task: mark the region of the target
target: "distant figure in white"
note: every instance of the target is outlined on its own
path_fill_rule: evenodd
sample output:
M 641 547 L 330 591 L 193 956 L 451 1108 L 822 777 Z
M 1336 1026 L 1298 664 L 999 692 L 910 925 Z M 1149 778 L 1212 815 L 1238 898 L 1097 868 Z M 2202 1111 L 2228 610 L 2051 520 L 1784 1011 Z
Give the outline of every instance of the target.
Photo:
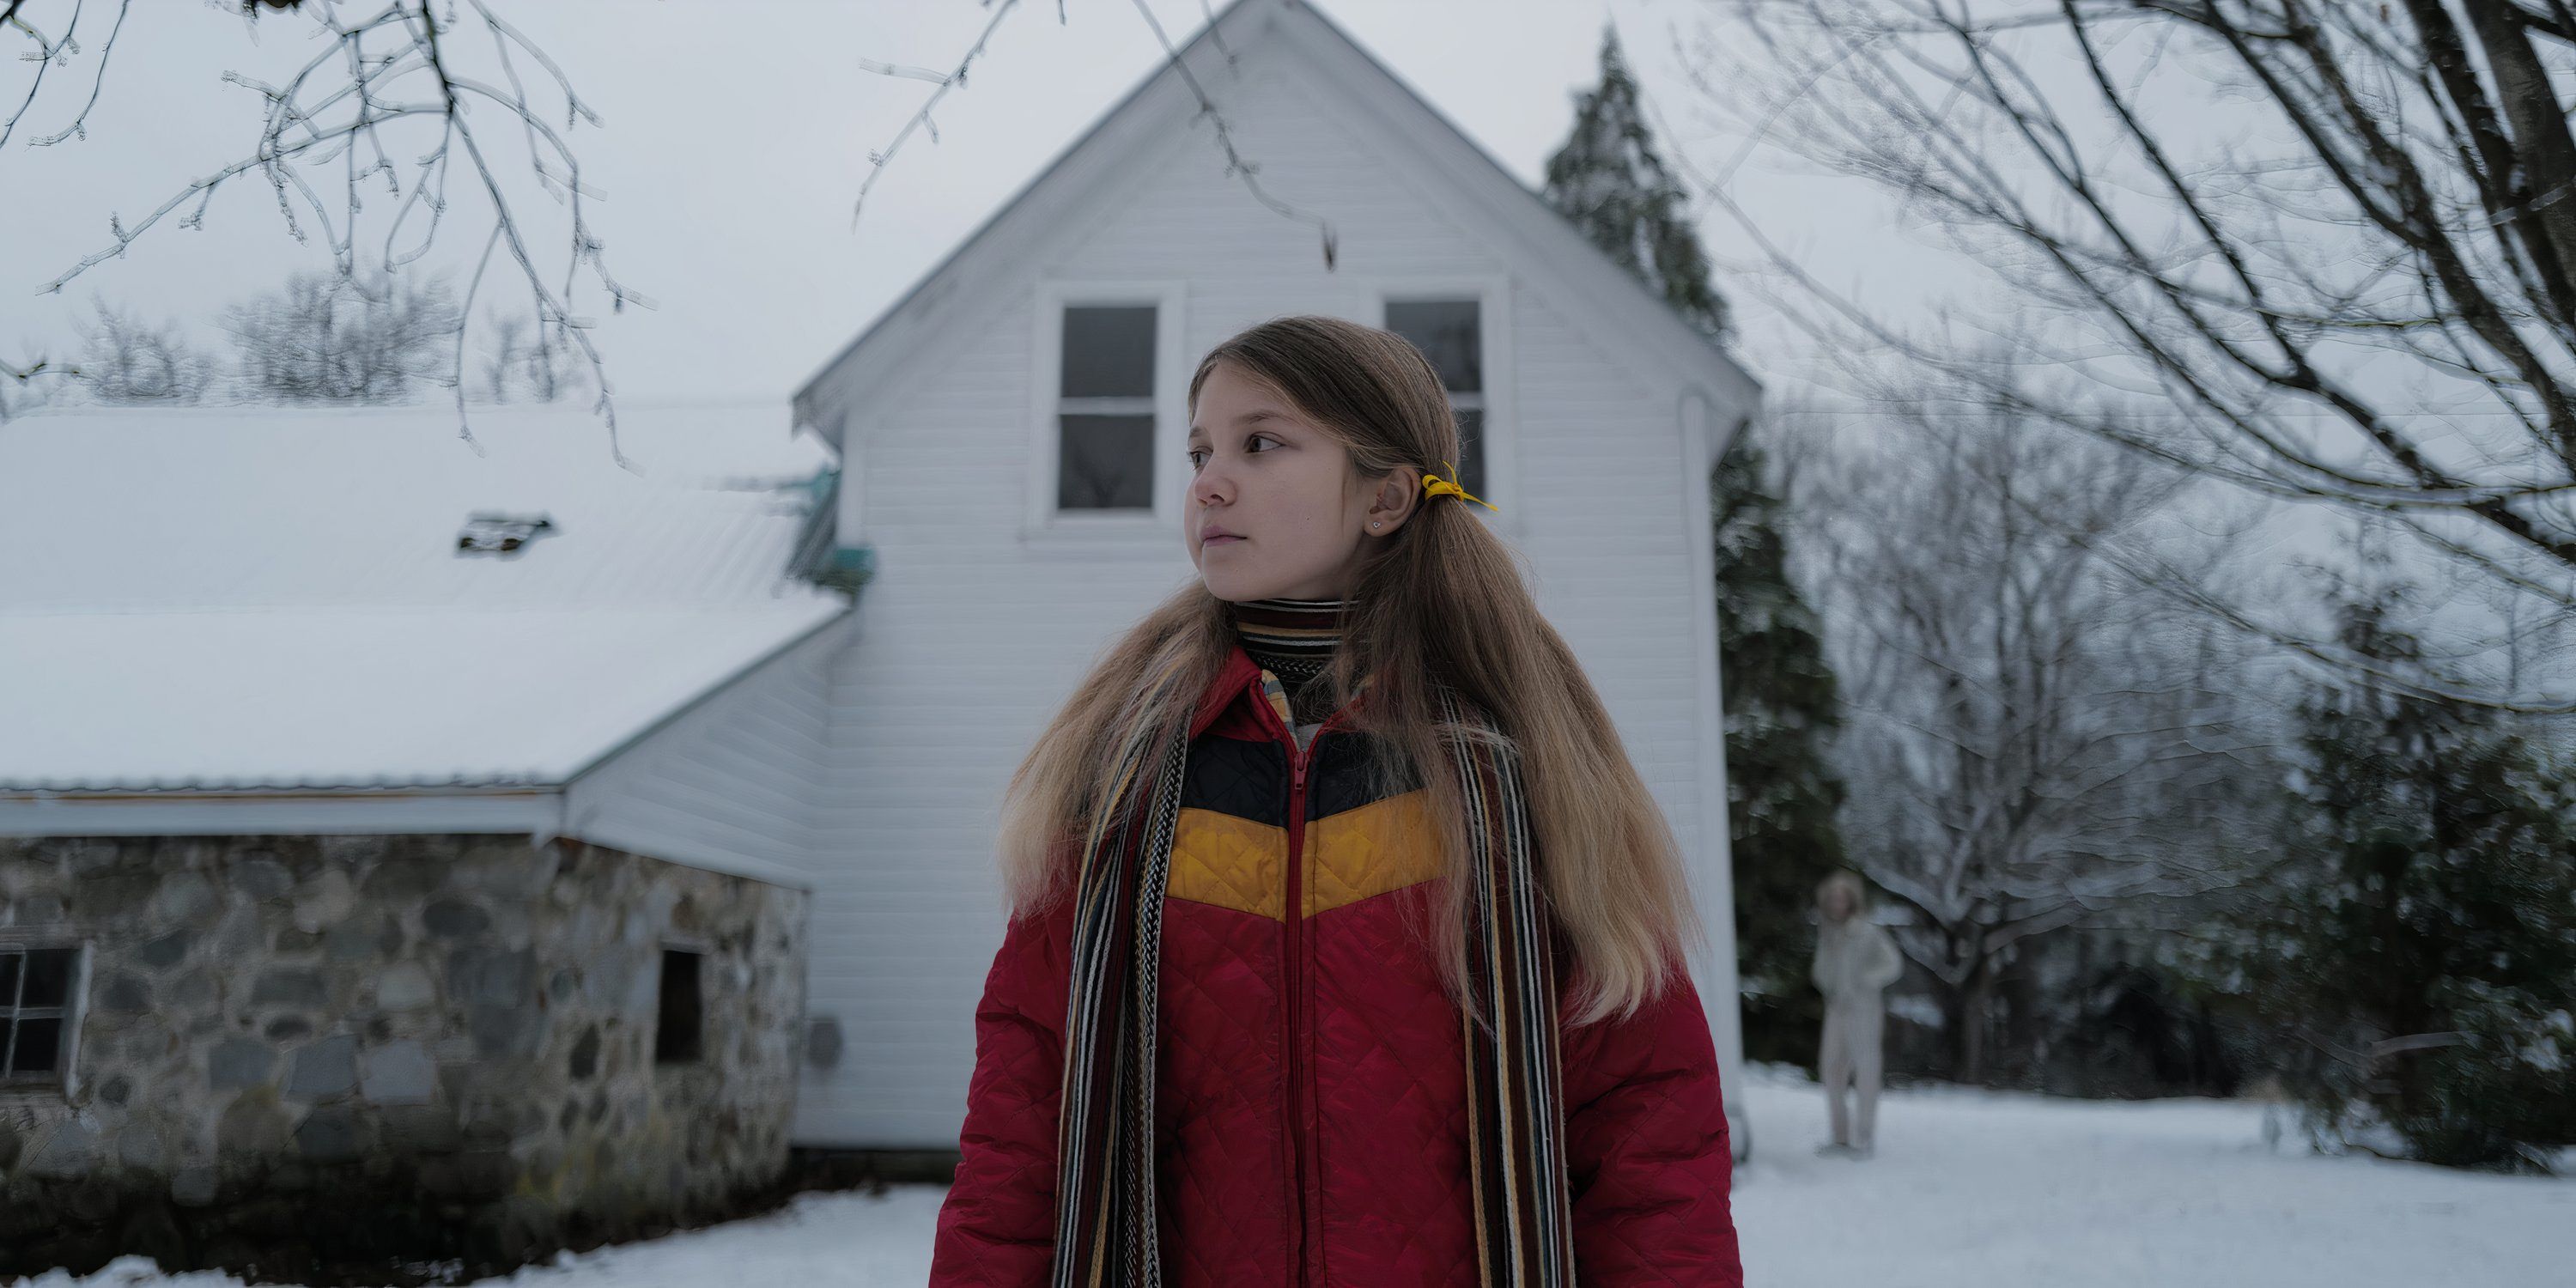
M 1838 870 L 1819 885 L 1816 897 L 1821 926 L 1810 978 L 1826 999 L 1819 1064 L 1829 1109 L 1832 1140 L 1818 1149 L 1818 1154 L 1865 1158 L 1873 1152 L 1874 1123 L 1881 1085 L 1884 1018 L 1883 990 L 1902 975 L 1902 962 L 1892 936 L 1871 921 L 1864 885 L 1855 873 Z M 1845 1087 L 1857 1090 L 1857 1116 L 1846 1110 Z

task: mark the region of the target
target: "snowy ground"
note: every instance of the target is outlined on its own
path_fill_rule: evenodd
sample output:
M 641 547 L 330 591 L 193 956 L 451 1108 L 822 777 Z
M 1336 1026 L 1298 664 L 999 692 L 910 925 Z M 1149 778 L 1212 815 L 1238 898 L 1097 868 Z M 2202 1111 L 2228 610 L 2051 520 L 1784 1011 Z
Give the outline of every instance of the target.
M 2290 1136 L 2267 1146 L 2260 1105 L 2201 1100 L 2106 1104 L 1946 1089 L 1891 1092 L 1882 1103 L 1877 1156 L 1861 1161 L 1815 1157 L 1826 1119 L 1818 1088 L 1757 1070 L 1745 1087 L 1756 1157 L 1738 1172 L 1735 1212 L 1749 1284 L 1765 1288 L 1856 1285 L 1890 1288 L 2172 1288 L 2348 1288 L 2360 1284 L 2479 1288 L 2576 1283 L 2576 1180 L 2487 1176 L 2357 1157 L 2317 1157 Z M 868 1287 L 922 1284 L 942 1188 L 904 1185 L 875 1200 L 854 1194 L 807 1194 L 767 1217 L 577 1256 L 497 1282 L 551 1288 L 725 1288 L 746 1283 Z M 233 1288 L 239 1281 L 216 1273 L 162 1277 L 134 1258 L 77 1280 L 61 1274 L 31 1280 L 32 1288 Z

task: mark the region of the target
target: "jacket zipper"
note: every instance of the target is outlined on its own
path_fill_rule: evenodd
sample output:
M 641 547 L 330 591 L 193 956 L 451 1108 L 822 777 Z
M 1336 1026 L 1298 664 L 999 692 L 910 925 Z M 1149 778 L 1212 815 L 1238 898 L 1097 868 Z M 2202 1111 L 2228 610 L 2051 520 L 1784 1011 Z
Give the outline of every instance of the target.
M 1289 850 L 1285 915 L 1286 1031 L 1282 1046 L 1286 1064 L 1286 1120 L 1290 1159 L 1290 1230 L 1292 1245 L 1288 1259 L 1291 1288 L 1307 1281 L 1306 1145 L 1303 1124 L 1304 1085 L 1302 1076 L 1304 965 L 1302 947 L 1302 850 L 1306 775 L 1312 751 L 1339 717 L 1338 711 L 1318 725 L 1304 749 L 1299 747 L 1293 730 L 1264 699 L 1259 704 L 1284 736 L 1291 761 L 1292 783 L 1288 806 Z
M 1305 1188 L 1306 1153 L 1303 1132 L 1302 1032 L 1303 1028 L 1302 879 L 1302 843 L 1306 752 L 1297 747 L 1292 728 L 1289 747 L 1292 760 L 1292 788 L 1289 805 L 1290 849 L 1286 898 L 1286 981 L 1288 1030 L 1283 1049 L 1286 1055 L 1287 1119 L 1292 1167 L 1290 1200 L 1292 1253 L 1289 1259 L 1291 1286 L 1304 1284 L 1306 1235 Z

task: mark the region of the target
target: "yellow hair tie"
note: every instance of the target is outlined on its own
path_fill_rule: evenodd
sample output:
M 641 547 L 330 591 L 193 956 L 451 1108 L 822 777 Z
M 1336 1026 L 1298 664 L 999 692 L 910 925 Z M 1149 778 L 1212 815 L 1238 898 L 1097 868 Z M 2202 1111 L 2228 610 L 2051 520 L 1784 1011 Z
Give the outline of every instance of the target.
M 1451 477 L 1447 479 L 1440 478 L 1436 472 L 1426 471 L 1424 485 L 1426 497 L 1433 498 L 1443 495 L 1454 495 L 1499 512 L 1498 507 L 1473 496 L 1454 480 L 1457 474 L 1455 464 L 1444 460 L 1443 464 L 1449 466 Z

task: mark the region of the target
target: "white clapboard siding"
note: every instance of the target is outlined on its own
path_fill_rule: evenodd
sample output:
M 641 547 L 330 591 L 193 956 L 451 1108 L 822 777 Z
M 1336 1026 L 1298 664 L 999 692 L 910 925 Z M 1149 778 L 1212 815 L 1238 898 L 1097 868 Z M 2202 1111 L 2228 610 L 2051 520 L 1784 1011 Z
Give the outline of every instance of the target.
M 846 647 L 851 618 L 835 617 L 677 711 L 575 778 L 566 789 L 565 832 L 580 839 L 651 856 L 808 889 L 812 885 L 818 803 L 832 776 L 828 721 L 833 671 Z
M 1712 935 L 1731 925 L 1707 546 L 1705 424 L 1728 429 L 1749 411 L 1749 381 L 1709 350 L 1707 372 L 1633 342 L 1634 313 L 1605 322 L 1598 264 L 1538 266 L 1533 256 L 1598 256 L 1589 246 L 1502 233 L 1488 211 L 1494 174 L 1462 189 L 1458 157 L 1493 168 L 1453 138 L 1433 165 L 1422 108 L 1389 125 L 1405 92 L 1305 8 L 1243 4 L 1273 10 L 1267 28 L 1227 29 L 1242 74 L 1203 71 L 1268 193 L 1336 225 L 1340 263 L 1325 270 L 1314 226 L 1273 213 L 1231 177 L 1203 125 L 1132 139 L 1112 163 L 1076 152 L 1020 203 L 1045 202 L 1042 224 L 1008 209 L 927 281 L 919 313 L 903 308 L 863 345 L 905 345 L 891 370 L 844 354 L 798 400 L 844 447 L 843 541 L 874 545 L 878 562 L 831 690 L 828 773 L 816 817 L 808 1014 L 837 1017 L 849 1039 L 837 1068 L 805 1071 L 795 1134 L 800 1143 L 905 1148 L 956 1146 L 974 1057 L 974 1010 L 1004 923 L 992 848 L 999 800 L 1012 769 L 1101 649 L 1159 600 L 1195 577 L 1176 521 L 1121 540 L 1025 531 L 1030 450 L 1042 407 L 1039 312 L 1091 283 L 1170 283 L 1186 362 L 1243 327 L 1275 315 L 1317 311 L 1380 323 L 1377 291 L 1461 282 L 1487 292 L 1488 498 L 1504 512 L 1472 509 L 1528 557 L 1541 607 L 1581 658 L 1685 849 Z M 1698 964 L 1729 1069 L 1738 1059 L 1731 938 Z M 1091 141 L 1105 148 L 1126 126 L 1113 114 Z M 1142 91 L 1120 112 L 1147 113 L 1158 99 Z M 1714 415 L 1688 414 L 1692 391 Z M 1187 368 L 1157 381 L 1185 387 Z

